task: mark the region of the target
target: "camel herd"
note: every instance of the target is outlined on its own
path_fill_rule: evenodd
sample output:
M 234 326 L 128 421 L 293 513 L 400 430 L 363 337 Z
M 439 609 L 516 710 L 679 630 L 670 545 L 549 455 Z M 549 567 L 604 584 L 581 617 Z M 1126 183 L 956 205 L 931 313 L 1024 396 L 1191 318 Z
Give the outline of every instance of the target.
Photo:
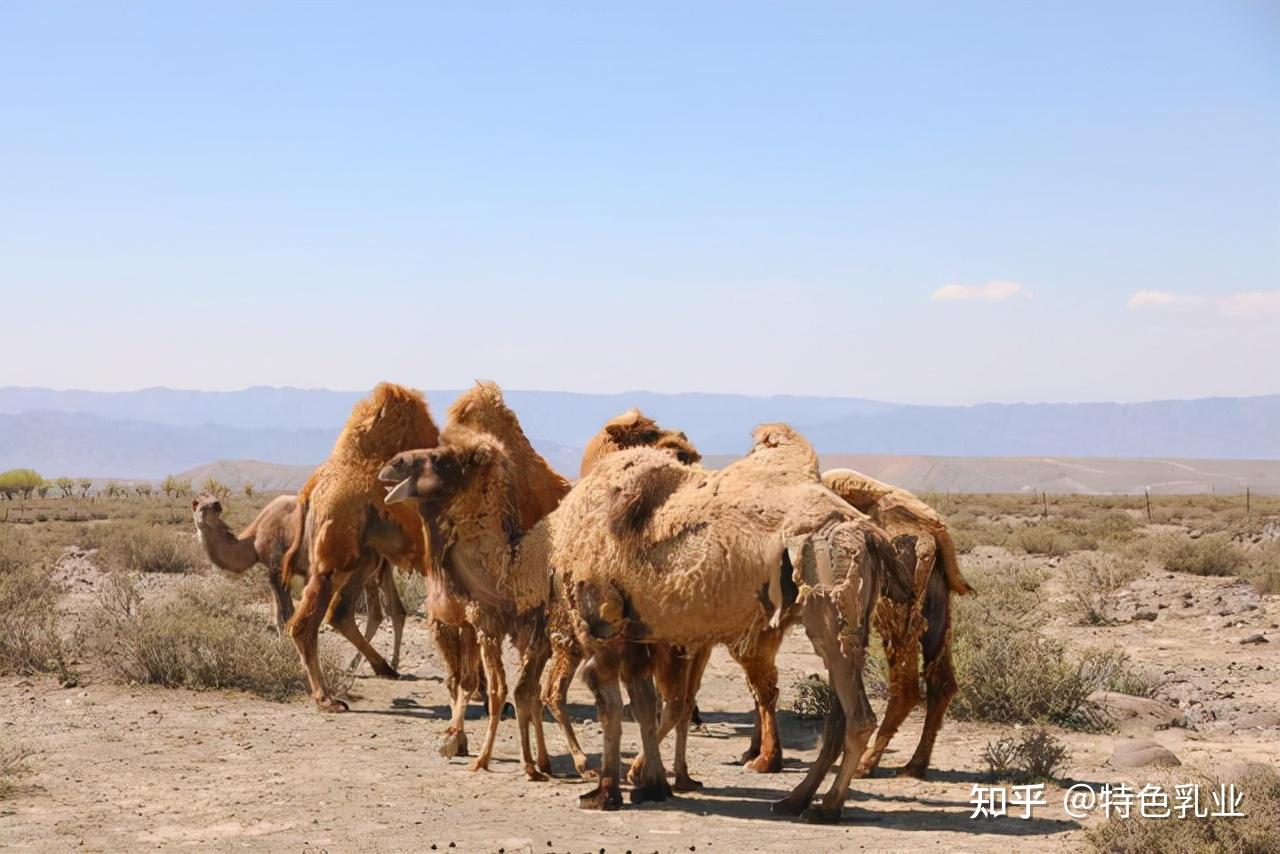
M 577 483 L 562 478 L 537 454 L 494 383 L 478 382 L 451 405 L 445 428 L 438 429 L 420 392 L 384 382 L 357 404 L 329 456 L 297 495 L 276 498 L 239 534 L 222 522 L 220 501 L 205 496 L 192 503 L 197 532 L 212 562 L 236 573 L 262 562 L 270 572 L 277 626 L 295 641 L 317 707 L 333 713 L 348 709 L 326 686 L 318 655 L 318 632 L 323 621 L 347 638 L 379 677 L 396 678 L 404 614 L 391 567 L 424 575 L 428 594 L 424 606 L 445 666 L 452 711 L 440 752 L 466 756 L 465 709 L 484 681 L 489 711 L 484 741 L 471 767 L 487 770 L 509 690 L 502 654 L 508 640 L 520 656 L 512 697 L 516 711 L 524 771 L 531 780 L 545 780 L 551 769 L 541 711 L 547 707 L 560 728 L 578 773 L 598 785 L 579 800 L 583 808 L 618 809 L 622 802 L 621 731 L 624 684 L 642 737 L 639 753 L 626 772 L 633 804 L 700 787 L 686 764 L 686 740 L 700 683 L 712 649 L 723 643 L 743 669 L 756 706 L 757 726 L 743 763 L 759 773 L 781 771 L 776 654 L 789 628 L 800 623 L 827 669 L 834 698 L 816 759 L 801 783 L 772 809 L 816 821 L 837 821 L 853 776 L 869 776 L 906 715 L 919 703 L 922 659 L 927 713 L 921 740 L 903 773 L 924 775 L 945 710 L 956 689 L 950 654 L 950 596 L 968 592 L 946 527 L 934 511 L 909 493 L 848 470 L 819 471 L 817 455 L 804 438 L 783 423 L 757 427 L 749 455 L 719 471 L 707 470 L 687 437 L 632 410 L 607 422 L 587 446 Z M 579 669 L 595 698 L 604 739 L 599 768 L 591 768 L 566 711 L 567 690 Z M 888 705 L 879 730 L 863 686 L 864 649 L 873 624 L 882 639 L 890 672 Z M 390 663 L 371 646 L 385 607 L 396 633 Z M 668 782 L 659 745 L 674 730 L 673 783 Z M 838 759 L 836 780 L 817 805 L 813 796 Z M 296 612 L 288 588 L 294 577 L 306 580 Z M 369 606 L 363 633 L 353 616 L 362 595 Z

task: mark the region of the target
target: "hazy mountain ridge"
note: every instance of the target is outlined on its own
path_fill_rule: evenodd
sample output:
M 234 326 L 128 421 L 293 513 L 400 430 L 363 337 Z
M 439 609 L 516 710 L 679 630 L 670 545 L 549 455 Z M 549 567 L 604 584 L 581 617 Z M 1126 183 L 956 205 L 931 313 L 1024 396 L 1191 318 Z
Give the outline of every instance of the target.
M 802 430 L 821 452 L 930 456 L 1028 456 L 1280 460 L 1280 395 L 1121 404 L 986 404 L 964 407 L 903 405 L 854 398 L 635 393 L 603 394 L 509 390 L 504 394 L 535 443 L 564 474 L 575 475 L 579 450 L 607 418 L 636 405 L 663 423 L 682 428 L 706 454 L 740 454 L 749 447 L 751 427 L 763 421 L 787 421 Z M 0 468 L 30 465 L 48 476 L 157 477 L 221 460 L 255 460 L 292 465 L 313 465 L 324 459 L 359 392 L 257 387 L 231 393 L 152 389 L 130 392 L 86 392 L 0 387 Z M 428 391 L 432 410 L 441 421 L 457 390 Z

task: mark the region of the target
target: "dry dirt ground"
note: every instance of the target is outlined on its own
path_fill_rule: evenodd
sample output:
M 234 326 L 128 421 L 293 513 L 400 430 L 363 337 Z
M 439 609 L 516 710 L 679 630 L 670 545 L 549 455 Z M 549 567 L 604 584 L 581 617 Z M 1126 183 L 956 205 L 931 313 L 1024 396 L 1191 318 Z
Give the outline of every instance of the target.
M 186 848 L 201 850 L 590 852 L 889 851 L 1079 850 L 1083 826 L 1063 814 L 1060 788 L 1053 787 L 1034 819 L 971 820 L 971 786 L 984 782 L 982 748 L 1010 728 L 949 721 L 939 739 L 930 781 L 888 776 L 855 782 L 842 825 L 818 826 L 772 817 L 768 806 L 798 781 L 815 751 L 819 725 L 783 714 L 786 767 L 781 775 L 756 775 L 737 766 L 751 727 L 749 696 L 737 666 L 718 651 L 698 697 L 706 726 L 690 739 L 691 770 L 707 785 L 700 793 L 611 813 L 581 812 L 576 798 L 589 787 L 574 777 L 553 725 L 547 727 L 559 780 L 527 783 L 520 769 L 513 723 L 504 722 L 492 772 L 471 772 L 465 759 L 445 760 L 434 749 L 447 713 L 441 669 L 421 618 L 408 624 L 402 682 L 358 678 L 349 714 L 321 715 L 305 700 L 278 704 L 242 694 L 125 686 L 92 679 L 69 689 L 46 677 L 0 679 L 0 737 L 35 749 L 34 774 L 0 804 L 0 849 L 31 851 L 79 849 L 97 851 Z M 1167 679 L 1161 701 L 1116 698 L 1118 731 L 1101 734 L 1057 733 L 1073 750 L 1066 774 L 1072 782 L 1179 782 L 1247 760 L 1280 764 L 1280 676 L 1276 658 L 1280 597 L 1261 597 L 1237 580 L 1153 572 L 1130 585 L 1131 597 L 1157 616 L 1100 628 L 1072 627 L 1065 618 L 1044 628 L 1078 643 L 1120 648 Z M 1127 737 L 1151 737 L 1181 757 L 1180 769 L 1119 769 L 1108 762 L 1116 742 Z M 785 706 L 794 679 L 821 669 L 801 631 L 790 636 L 780 660 Z M 599 749 L 600 733 L 586 689 L 575 684 L 572 710 L 589 753 Z M 887 769 L 901 764 L 915 746 L 922 714 L 915 713 L 885 757 Z M 71 575 L 67 608 L 91 600 L 96 578 L 82 567 Z M 468 723 L 472 746 L 478 746 L 483 720 Z M 638 745 L 637 728 L 626 725 L 623 745 Z M 1271 642 L 1240 644 L 1259 633 Z M 386 629 L 375 642 L 390 645 Z

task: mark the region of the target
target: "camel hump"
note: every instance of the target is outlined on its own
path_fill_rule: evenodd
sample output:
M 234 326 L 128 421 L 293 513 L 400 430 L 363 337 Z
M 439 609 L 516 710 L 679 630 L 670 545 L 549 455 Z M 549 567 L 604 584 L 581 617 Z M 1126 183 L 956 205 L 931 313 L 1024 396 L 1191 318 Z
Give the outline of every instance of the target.
M 620 470 L 623 476 L 620 483 L 614 485 L 607 500 L 606 517 L 608 528 L 620 540 L 639 536 L 645 529 L 654 515 L 686 480 L 689 469 L 664 453 L 654 456 L 647 454 L 632 457 Z M 627 454 L 636 455 L 638 451 L 631 451 Z

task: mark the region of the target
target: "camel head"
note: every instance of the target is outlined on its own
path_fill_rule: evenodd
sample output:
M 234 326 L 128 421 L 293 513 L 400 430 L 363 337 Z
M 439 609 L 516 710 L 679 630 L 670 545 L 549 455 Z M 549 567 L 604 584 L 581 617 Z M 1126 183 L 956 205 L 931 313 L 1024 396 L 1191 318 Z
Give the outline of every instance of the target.
M 223 509 L 220 500 L 211 495 L 203 494 L 192 500 L 193 519 L 197 527 L 214 527 L 220 520 L 220 515 Z
M 679 462 L 686 465 L 693 465 L 699 463 L 702 458 L 700 453 L 690 441 L 684 432 L 673 430 L 663 430 L 654 447 L 674 454 Z
M 474 478 L 501 457 L 501 448 L 494 438 L 468 432 L 459 438 L 458 431 L 451 428 L 452 440 L 435 447 L 399 453 L 383 466 L 378 476 L 380 482 L 390 487 L 384 502 L 391 504 L 412 500 L 437 507 L 445 505 L 463 491 Z
M 683 464 L 692 465 L 701 461 L 701 455 L 682 431 L 661 428 L 652 418 L 645 415 L 635 407 L 605 423 L 603 432 L 617 449 L 640 447 L 653 447 L 670 452 Z

